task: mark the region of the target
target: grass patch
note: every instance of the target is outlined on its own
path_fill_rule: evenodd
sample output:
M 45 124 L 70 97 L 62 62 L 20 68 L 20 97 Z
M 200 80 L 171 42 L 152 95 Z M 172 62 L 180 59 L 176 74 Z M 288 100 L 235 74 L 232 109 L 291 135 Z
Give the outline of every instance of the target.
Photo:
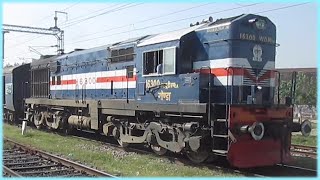
M 23 144 L 27 144 L 39 149 L 65 157 L 82 163 L 90 166 L 99 167 L 99 169 L 112 174 L 124 176 L 185 176 L 240 176 L 240 174 L 209 169 L 205 167 L 201 168 L 174 164 L 167 160 L 162 158 L 159 158 L 147 155 L 123 152 L 119 156 L 119 152 L 112 151 L 102 144 L 97 142 L 92 142 L 72 137 L 66 137 L 55 134 L 47 133 L 29 128 L 26 136 L 22 136 L 19 128 L 4 123 L 4 136 Z
M 291 143 L 292 141 L 292 144 L 304 145 L 309 146 L 317 146 L 317 136 L 311 136 L 305 137 L 301 135 L 293 135 L 292 138 Z

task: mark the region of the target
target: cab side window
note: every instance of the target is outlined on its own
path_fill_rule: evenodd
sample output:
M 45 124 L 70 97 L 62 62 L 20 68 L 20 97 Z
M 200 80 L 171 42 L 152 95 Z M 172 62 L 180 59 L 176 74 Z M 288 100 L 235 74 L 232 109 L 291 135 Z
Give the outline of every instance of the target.
M 175 74 L 175 66 L 176 58 L 175 47 L 170 47 L 172 48 L 167 48 L 159 50 L 147 52 L 143 53 L 143 75 L 154 75 L 165 74 L 163 75 L 170 74 Z

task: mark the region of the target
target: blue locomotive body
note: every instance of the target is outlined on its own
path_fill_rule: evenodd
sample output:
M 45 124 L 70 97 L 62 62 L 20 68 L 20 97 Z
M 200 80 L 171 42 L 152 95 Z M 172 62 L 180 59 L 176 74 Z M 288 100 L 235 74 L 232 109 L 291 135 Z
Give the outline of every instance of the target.
M 261 85 L 264 92 L 264 99 L 270 103 L 273 98 L 274 76 L 275 42 L 275 26 L 268 19 L 253 15 L 244 15 L 226 19 L 218 20 L 213 23 L 207 23 L 180 30 L 162 34 L 138 38 L 114 44 L 64 55 L 56 58 L 56 71 L 51 73 L 50 97 L 54 99 L 75 99 L 79 100 L 92 99 L 134 99 L 140 102 L 147 103 L 174 104 L 186 102 L 207 102 L 207 77 L 201 76 L 199 71 L 209 67 L 214 77 L 211 79 L 213 94 L 210 102 L 218 103 L 242 103 L 246 101 L 251 92 L 251 85 Z M 257 28 L 254 24 L 258 19 L 264 23 L 263 27 Z M 162 64 L 162 73 L 156 73 L 157 65 Z M 132 77 L 126 78 L 131 73 Z M 227 71 L 222 69 L 229 68 Z
M 116 138 L 122 146 L 132 143 L 147 143 L 158 154 L 163 154 L 167 151 L 184 152 L 192 161 L 199 162 L 205 161 L 209 155 L 224 155 L 232 165 L 239 167 L 249 167 L 269 165 L 287 161 L 290 157 L 290 144 L 292 117 L 292 107 L 274 104 L 276 30 L 275 25 L 266 17 L 249 14 L 223 19 L 219 19 L 214 22 L 208 21 L 183 29 L 166 33 L 135 38 L 113 44 L 86 50 L 77 50 L 67 54 L 40 59 L 31 63 L 31 80 L 30 85 L 31 97 L 26 99 L 26 118 L 37 127 L 48 126 L 52 129 L 62 129 L 68 132 L 71 128 L 92 130 Z M 285 139 L 272 130 L 278 128 L 286 135 Z

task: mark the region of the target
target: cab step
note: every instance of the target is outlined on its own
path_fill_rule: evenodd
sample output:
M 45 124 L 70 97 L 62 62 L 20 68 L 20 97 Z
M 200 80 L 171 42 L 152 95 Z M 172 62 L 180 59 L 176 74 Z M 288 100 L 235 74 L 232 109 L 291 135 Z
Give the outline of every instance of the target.
M 216 119 L 216 122 L 226 122 L 228 120 L 226 119 Z
M 228 135 L 222 135 L 214 134 L 213 137 L 224 138 L 228 138 Z
M 213 153 L 220 155 L 227 155 L 228 151 L 226 150 L 212 150 Z

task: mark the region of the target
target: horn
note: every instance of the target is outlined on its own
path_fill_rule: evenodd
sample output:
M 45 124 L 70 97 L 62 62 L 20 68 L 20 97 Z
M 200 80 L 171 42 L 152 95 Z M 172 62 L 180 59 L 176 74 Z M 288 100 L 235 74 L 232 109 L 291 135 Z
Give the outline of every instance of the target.
M 213 22 L 213 18 L 211 16 L 208 18 L 209 22 Z
M 213 18 L 211 16 L 207 19 L 203 19 L 201 23 L 208 23 L 213 21 Z

